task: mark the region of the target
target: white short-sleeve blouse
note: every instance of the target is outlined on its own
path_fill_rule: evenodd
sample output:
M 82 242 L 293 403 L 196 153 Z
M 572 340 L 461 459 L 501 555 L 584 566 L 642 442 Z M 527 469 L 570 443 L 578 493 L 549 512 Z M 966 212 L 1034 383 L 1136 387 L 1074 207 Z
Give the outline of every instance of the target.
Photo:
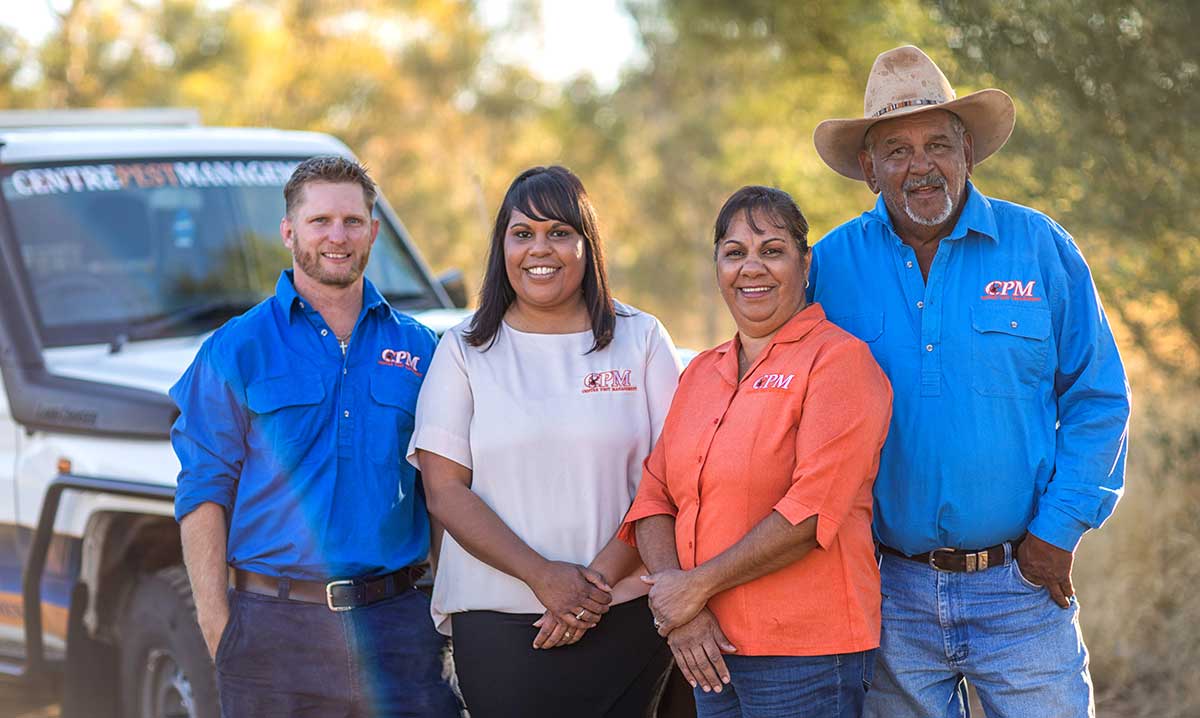
M 644 460 L 658 436 L 677 385 L 680 366 L 673 343 L 662 324 L 652 316 L 619 303 L 613 341 L 602 351 L 588 353 L 594 340 L 591 331 L 566 334 L 531 334 L 502 324 L 493 344 L 485 349 L 469 346 L 463 338 L 469 319 L 444 334 L 422 385 L 408 458 L 414 465 L 417 448 L 448 458 L 472 470 L 472 490 L 531 548 L 548 559 L 588 565 L 615 534 L 637 491 Z M 515 613 L 542 613 L 544 608 L 526 584 L 476 559 L 446 533 L 440 551 L 432 601 L 432 616 L 441 633 L 450 634 L 449 615 L 473 609 Z

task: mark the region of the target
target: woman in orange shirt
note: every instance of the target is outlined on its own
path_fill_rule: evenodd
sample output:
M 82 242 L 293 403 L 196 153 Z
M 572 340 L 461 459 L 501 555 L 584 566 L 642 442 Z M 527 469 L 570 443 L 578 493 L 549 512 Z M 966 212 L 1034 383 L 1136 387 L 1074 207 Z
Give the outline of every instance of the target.
M 683 375 L 660 437 L 645 465 L 641 485 L 620 534 L 637 547 L 650 573 L 650 604 L 657 626 L 696 693 L 698 717 L 859 716 L 880 635 L 880 589 L 871 531 L 873 483 L 891 412 L 891 388 L 866 345 L 826 320 L 821 307 L 804 300 L 808 266 L 807 223 L 791 197 L 776 188 L 744 187 L 728 199 L 714 227 L 717 283 L 738 330 L 733 339 L 694 358 Z

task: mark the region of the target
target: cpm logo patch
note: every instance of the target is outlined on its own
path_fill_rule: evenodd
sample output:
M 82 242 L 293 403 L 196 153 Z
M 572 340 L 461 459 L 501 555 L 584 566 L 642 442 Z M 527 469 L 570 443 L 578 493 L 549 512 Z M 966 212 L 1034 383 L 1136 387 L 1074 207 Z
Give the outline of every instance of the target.
M 631 369 L 617 369 L 590 373 L 584 377 L 582 393 L 588 393 L 622 391 L 636 391 L 637 387 L 631 382 Z
M 378 362 L 380 365 L 397 367 L 406 369 L 419 376 L 422 375 L 418 368 L 421 357 L 413 355 L 406 351 L 402 350 L 384 349 Z
M 1034 296 L 1036 281 L 1032 280 L 1025 282 L 1017 280 L 993 280 L 985 284 L 982 299 L 987 300 L 1041 301 L 1040 297 Z
M 752 385 L 752 390 L 761 390 L 786 391 L 790 389 L 790 385 L 794 378 L 794 374 L 765 374 L 757 378 Z

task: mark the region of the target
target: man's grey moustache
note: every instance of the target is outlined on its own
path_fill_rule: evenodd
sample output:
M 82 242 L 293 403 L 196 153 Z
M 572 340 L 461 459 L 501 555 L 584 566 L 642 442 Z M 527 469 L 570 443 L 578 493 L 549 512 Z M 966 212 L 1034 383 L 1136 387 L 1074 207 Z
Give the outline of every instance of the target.
M 945 177 L 937 176 L 909 180 L 904 183 L 902 187 L 902 191 L 909 191 L 926 187 L 945 187 L 946 183 Z

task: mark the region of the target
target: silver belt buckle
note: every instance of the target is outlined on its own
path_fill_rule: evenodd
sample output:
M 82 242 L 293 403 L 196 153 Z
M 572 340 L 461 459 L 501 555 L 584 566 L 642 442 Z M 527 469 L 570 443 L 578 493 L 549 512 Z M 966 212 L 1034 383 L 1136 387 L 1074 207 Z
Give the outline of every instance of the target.
M 947 569 L 943 569 L 936 565 L 935 560 L 938 552 L 952 552 L 956 549 L 946 547 L 935 549 L 929 552 L 928 564 L 935 570 L 941 572 L 953 572 Z
M 354 606 L 334 606 L 332 593 L 333 587 L 342 586 L 351 586 L 355 585 L 355 581 L 351 579 L 340 580 L 332 581 L 326 584 L 325 589 L 327 607 L 330 611 L 337 612 L 342 612 L 351 610 Z

